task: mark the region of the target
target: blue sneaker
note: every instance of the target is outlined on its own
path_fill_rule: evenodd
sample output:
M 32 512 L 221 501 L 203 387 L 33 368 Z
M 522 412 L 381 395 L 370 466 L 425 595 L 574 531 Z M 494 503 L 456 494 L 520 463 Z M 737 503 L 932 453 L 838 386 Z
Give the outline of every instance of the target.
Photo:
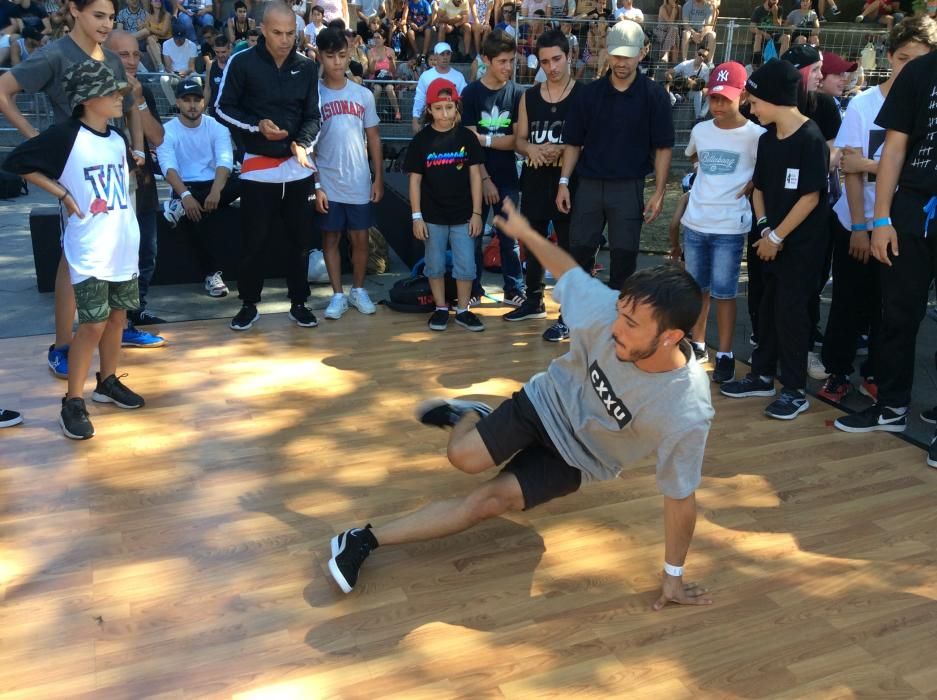
M 131 347 L 150 348 L 163 346 L 166 342 L 164 338 L 138 329 L 133 324 L 130 324 L 123 330 L 121 347 Z
M 55 377 L 62 379 L 67 379 L 68 369 L 68 353 L 69 347 L 65 346 L 57 350 L 53 343 L 50 347 L 48 353 L 48 366 Z

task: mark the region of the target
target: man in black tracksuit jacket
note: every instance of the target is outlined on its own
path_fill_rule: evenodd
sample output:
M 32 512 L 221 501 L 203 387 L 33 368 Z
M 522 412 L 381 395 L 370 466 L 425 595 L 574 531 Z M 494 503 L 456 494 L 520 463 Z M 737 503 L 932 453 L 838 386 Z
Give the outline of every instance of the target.
M 295 52 L 295 21 L 291 8 L 278 0 L 274 0 L 265 10 L 261 37 L 255 47 L 242 51 L 230 58 L 219 88 L 215 108 L 219 120 L 240 132 L 245 151 L 241 173 L 242 249 L 237 281 L 242 308 L 230 323 L 233 330 L 248 330 L 259 317 L 257 309 L 263 287 L 264 250 L 269 233 L 285 236 L 288 250 L 287 283 L 291 304 L 289 318 L 304 327 L 315 327 L 318 321 L 305 304 L 310 294 L 306 279 L 309 235 L 311 228 L 312 162 L 307 153 L 314 145 L 320 126 L 318 99 L 318 64 Z M 273 227 L 278 212 L 282 219 L 281 226 Z

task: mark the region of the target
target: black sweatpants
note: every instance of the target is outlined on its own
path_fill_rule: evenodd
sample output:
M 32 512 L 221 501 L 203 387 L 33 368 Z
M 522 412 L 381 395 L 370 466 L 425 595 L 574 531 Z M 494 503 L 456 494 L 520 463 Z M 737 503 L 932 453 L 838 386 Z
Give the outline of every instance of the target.
M 910 404 L 914 370 L 916 339 L 919 325 L 925 314 L 930 282 L 937 272 L 937 223 L 931 222 L 929 233 L 925 238 L 923 205 L 931 198 L 928 194 L 900 188 L 895 193 L 890 217 L 897 232 L 899 255 L 891 258 L 892 267 L 881 265 L 882 318 L 878 357 L 876 361 L 876 377 L 879 389 L 879 403 L 892 408 L 906 407 Z
M 219 266 L 217 253 L 224 245 L 224 237 L 228 234 L 220 226 L 220 218 L 217 210 L 210 213 L 203 213 L 201 220 L 196 222 L 184 217 L 180 222 L 195 250 L 199 265 L 200 273 L 205 277 L 223 269 Z M 228 206 L 240 196 L 240 180 L 234 177 L 230 177 L 223 188 L 218 205 L 219 209 Z M 213 181 L 201 182 L 185 182 L 186 187 L 199 204 L 203 205 L 213 185 Z
M 526 258 L 525 283 L 528 299 L 535 303 L 542 301 L 545 289 L 544 280 L 544 268 L 536 256 L 528 254 Z M 569 252 L 569 241 L 570 221 L 569 217 L 558 217 L 553 220 L 553 225 L 559 247 L 565 251 Z M 549 237 L 549 220 L 532 220 L 530 222 L 531 227 L 545 238 Z M 591 274 L 591 268 L 587 271 Z
M 748 279 L 748 289 L 747 298 L 748 310 L 751 323 L 752 334 L 757 342 L 759 338 L 759 308 L 764 295 L 765 282 L 764 277 L 764 263 L 753 248 L 754 243 L 760 239 L 756 218 L 753 212 L 752 219 L 752 227 L 748 237 L 748 245 L 746 249 L 746 256 Z
M 309 198 L 312 193 L 313 179 L 309 177 L 301 180 L 284 183 L 268 183 L 241 180 L 242 241 L 241 260 L 238 277 L 239 298 L 246 303 L 260 303 L 264 280 L 263 273 L 268 239 L 274 237 L 285 238 L 287 250 L 286 278 L 291 304 L 302 304 L 309 298 L 310 290 L 307 280 L 308 251 L 311 238 L 313 208 Z

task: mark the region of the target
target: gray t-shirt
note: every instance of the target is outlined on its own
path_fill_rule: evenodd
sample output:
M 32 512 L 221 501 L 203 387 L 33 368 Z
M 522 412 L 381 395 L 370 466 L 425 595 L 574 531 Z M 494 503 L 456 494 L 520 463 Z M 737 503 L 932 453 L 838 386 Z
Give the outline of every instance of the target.
M 677 499 L 688 497 L 699 485 L 706 441 L 713 414 L 709 379 L 685 342 L 686 366 L 664 373 L 646 373 L 630 362 L 619 361 L 610 331 L 617 317 L 618 294 L 577 267 L 562 275 L 552 294 L 563 307 L 563 317 L 571 332 L 570 352 L 552 361 L 546 371 L 533 376 L 524 388 L 559 453 L 567 463 L 583 471 L 584 480 L 607 480 L 616 478 L 623 468 L 655 452 L 657 456 L 656 479 L 659 490 L 666 496 Z
M 712 22 L 713 8 L 707 1 L 699 5 L 692 0 L 687 0 L 682 9 L 682 20 L 697 31 L 701 31 L 704 26 L 711 25 Z
M 799 9 L 796 9 L 788 14 L 787 19 L 788 24 L 795 27 L 813 27 L 817 22 L 818 17 L 815 11 L 811 9 L 806 13 Z
M 64 74 L 73 65 L 91 58 L 74 41 L 71 37 L 66 36 L 42 47 L 30 54 L 29 58 L 11 69 L 12 74 L 26 93 L 44 92 L 49 99 L 53 110 L 54 122 L 59 123 L 70 117 L 72 112 L 64 87 Z M 105 63 L 112 70 L 119 81 L 126 81 L 126 73 L 119 57 L 108 49 L 104 49 Z M 124 112 L 132 108 L 134 99 L 129 92 L 124 98 Z

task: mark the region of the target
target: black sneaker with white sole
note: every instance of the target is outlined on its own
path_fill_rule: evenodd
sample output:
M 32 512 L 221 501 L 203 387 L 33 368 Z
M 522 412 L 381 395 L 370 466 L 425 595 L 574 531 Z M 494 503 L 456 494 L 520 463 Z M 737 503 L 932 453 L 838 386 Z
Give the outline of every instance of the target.
M 693 351 L 695 358 L 699 364 L 704 364 L 709 361 L 709 356 L 707 348 L 705 346 L 701 348 L 694 343 L 691 343 Z
M 124 385 L 120 379 L 128 375 L 122 374 L 120 378 L 112 374 L 102 381 L 100 373 L 96 373 L 97 384 L 92 396 L 93 401 L 101 403 L 112 403 L 123 409 L 135 409 L 143 407 L 145 403 L 144 399 Z
M 250 329 L 260 316 L 259 312 L 254 304 L 248 303 L 244 303 L 239 311 L 229 324 L 232 330 L 242 331 Z
M 83 399 L 77 398 L 68 399 L 63 397 L 59 422 L 66 437 L 77 440 L 84 440 L 92 438 L 95 433 Z
M 724 383 L 720 385 L 720 392 L 724 395 L 733 398 L 760 397 L 767 397 L 774 396 L 776 392 L 774 387 L 773 380 L 766 380 L 755 374 L 749 373 L 740 380 Z
M 735 372 L 735 361 L 734 357 L 725 355 L 721 357 L 717 356 L 712 377 L 713 382 L 722 384 L 734 380 Z
M 434 331 L 445 331 L 447 328 L 449 320 L 449 310 L 447 309 L 437 308 L 432 314 L 428 321 L 428 327 Z
M 931 440 L 928 450 L 926 462 L 929 467 L 937 468 L 937 433 L 935 433 Z
M 292 304 L 288 315 L 290 320 L 294 321 L 298 326 L 307 328 L 316 327 L 318 323 L 316 316 L 303 304 Z
M 456 324 L 470 331 L 477 332 L 485 331 L 485 326 L 478 316 L 468 309 L 456 314 L 454 318 Z
M 937 424 L 937 406 L 930 408 L 920 412 L 920 419 L 926 423 L 933 424 Z
M 518 308 L 503 315 L 502 317 L 503 321 L 514 322 L 527 320 L 544 319 L 548 316 L 544 304 L 540 301 L 532 299 L 528 299 Z
M 862 411 L 851 415 L 844 416 L 834 421 L 834 427 L 845 432 L 860 433 L 877 431 L 894 432 L 903 432 L 907 429 L 908 411 L 900 414 L 883 405 L 875 404 Z
M 351 592 L 357 581 L 360 568 L 373 549 L 378 548 L 378 543 L 371 531 L 371 525 L 367 524 L 364 528 L 355 528 L 347 530 L 333 538 L 330 543 L 332 556 L 328 563 L 328 569 L 334 580 L 346 594 Z
M 435 398 L 422 402 L 415 411 L 415 416 L 421 423 L 442 428 L 455 426 L 467 412 L 474 411 L 484 418 L 490 414 L 493 409 L 485 403 L 465 400 Z
M 21 413 L 12 410 L 0 409 L 0 428 L 5 428 L 14 426 L 23 422 L 23 418 Z
M 784 420 L 791 420 L 809 408 L 809 403 L 804 393 L 796 390 L 783 389 L 779 397 L 765 408 L 765 414 L 773 418 Z

